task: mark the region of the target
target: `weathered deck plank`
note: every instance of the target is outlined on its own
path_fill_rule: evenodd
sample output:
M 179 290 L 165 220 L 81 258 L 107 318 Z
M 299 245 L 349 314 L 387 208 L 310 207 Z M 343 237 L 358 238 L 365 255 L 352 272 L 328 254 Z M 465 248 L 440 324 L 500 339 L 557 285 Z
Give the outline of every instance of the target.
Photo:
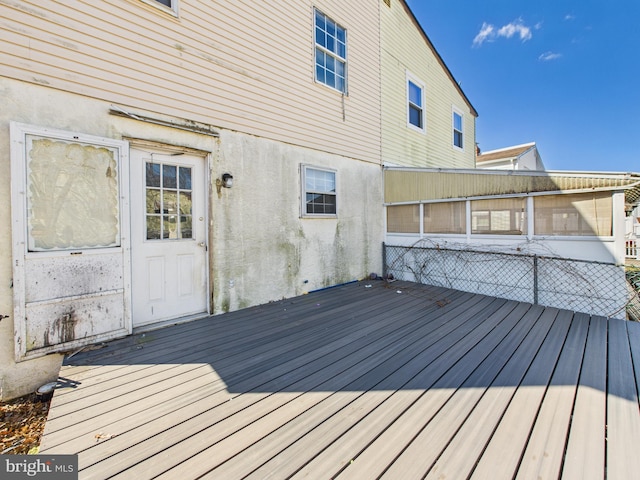
M 589 480 L 605 479 L 606 399 L 607 343 L 607 320 L 601 317 L 591 317 L 588 334 L 572 418 L 563 468 L 563 477 L 568 479 L 577 478 Z
M 437 478 L 510 478 L 519 477 L 620 478 L 640 469 L 633 449 L 640 441 L 638 392 L 640 355 L 640 326 L 510 301 L 405 282 L 368 282 L 351 284 L 279 302 L 136 335 L 109 343 L 105 348 L 79 353 L 67 361 L 60 374 L 76 387 L 56 392 L 41 449 L 43 453 L 79 453 L 80 478 L 376 478 Z M 605 448 L 604 416 L 608 416 L 610 438 Z
M 473 409 L 465 416 L 464 421 L 456 431 L 450 442 L 441 449 L 442 453 L 432 458 L 433 465 L 426 465 L 423 474 L 428 472 L 426 478 L 435 478 L 443 476 L 450 478 L 467 478 L 490 439 L 492 434 L 526 374 L 538 368 L 542 368 L 556 356 L 567 329 L 567 325 L 560 321 L 557 310 L 546 309 L 513 353 L 506 352 L 507 359 L 495 378 L 476 385 L 474 389 L 484 389 L 482 396 L 472 405 Z M 538 359 L 545 357 L 544 361 Z M 405 459 L 410 458 L 405 454 Z
M 549 385 L 546 391 L 522 459 L 516 478 L 522 479 L 535 478 L 558 478 L 561 469 L 575 397 L 577 384 L 584 353 L 589 321 L 588 316 L 583 314 L 575 314 L 573 321 Z
M 640 414 L 638 406 L 638 392 L 635 379 L 627 329 L 627 322 L 620 320 L 610 320 L 609 325 L 607 416 L 607 438 L 606 469 L 608 478 L 619 479 L 634 478 L 640 471 L 640 456 L 637 452 L 638 445 L 637 441 L 640 437 Z
M 397 328 L 393 333 L 374 342 L 369 342 L 365 347 L 350 354 L 348 358 L 337 363 L 332 363 L 315 375 L 309 375 L 308 370 L 300 372 L 303 378 L 293 389 L 297 392 L 292 398 L 275 396 L 264 401 L 260 409 L 244 410 L 242 419 L 228 421 L 233 427 L 232 431 L 224 430 L 216 421 L 206 420 L 206 424 L 211 426 L 194 434 L 189 428 L 167 433 L 172 444 L 159 449 L 157 445 L 152 445 L 157 451 L 155 456 L 128 471 L 123 475 L 134 475 L 138 472 L 160 473 L 173 466 L 176 457 L 182 460 L 180 468 L 196 476 L 204 473 L 256 442 L 269 433 L 325 400 L 377 366 L 405 345 L 399 338 L 409 342 L 413 339 Z M 472 299 L 445 312 L 437 311 L 436 325 L 422 324 L 415 337 L 422 339 L 435 338 L 448 329 L 453 329 L 456 324 L 463 324 L 473 311 L 469 304 L 478 299 Z M 228 418 L 223 407 L 217 409 L 214 416 Z M 176 472 L 167 471 L 167 478 L 175 477 Z M 491 300 L 485 299 L 475 304 L 490 304 Z M 280 408 L 284 399 L 287 403 L 287 409 Z M 362 386 L 355 391 L 362 391 Z

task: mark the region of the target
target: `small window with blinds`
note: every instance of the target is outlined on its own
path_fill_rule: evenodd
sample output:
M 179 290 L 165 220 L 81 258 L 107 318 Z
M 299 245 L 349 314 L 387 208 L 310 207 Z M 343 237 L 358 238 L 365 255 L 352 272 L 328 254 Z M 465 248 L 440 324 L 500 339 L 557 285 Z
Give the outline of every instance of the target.
M 534 235 L 565 236 L 612 236 L 612 197 L 610 192 L 593 192 L 595 193 L 538 196 L 534 200 Z

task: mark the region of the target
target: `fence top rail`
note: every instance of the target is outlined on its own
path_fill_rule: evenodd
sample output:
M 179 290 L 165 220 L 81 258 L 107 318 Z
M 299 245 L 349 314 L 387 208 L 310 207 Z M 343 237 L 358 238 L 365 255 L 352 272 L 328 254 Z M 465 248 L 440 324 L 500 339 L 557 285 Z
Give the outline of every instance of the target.
M 590 260 L 586 260 L 567 258 L 548 255 L 502 252 L 498 251 L 470 249 L 464 248 L 459 249 L 443 247 L 426 246 L 412 245 L 408 246 L 404 245 L 390 245 L 383 241 L 383 246 L 386 248 L 395 248 L 423 250 L 430 250 L 452 252 L 461 252 L 478 254 L 497 255 L 543 259 L 591 264 L 615 266 L 622 266 L 615 263 Z

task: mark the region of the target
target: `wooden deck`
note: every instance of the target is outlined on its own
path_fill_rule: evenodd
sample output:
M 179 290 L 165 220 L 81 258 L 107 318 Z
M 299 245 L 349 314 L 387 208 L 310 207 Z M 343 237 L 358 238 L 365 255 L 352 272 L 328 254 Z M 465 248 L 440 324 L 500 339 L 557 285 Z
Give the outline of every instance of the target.
M 527 479 L 631 479 L 640 472 L 640 418 L 638 396 L 640 381 L 640 325 L 412 283 L 375 281 L 355 283 L 295 298 L 129 337 L 67 359 L 60 373 L 62 387 L 54 395 L 40 453 L 79 454 L 80 478 L 173 479 L 297 478 L 382 479 L 444 478 Z

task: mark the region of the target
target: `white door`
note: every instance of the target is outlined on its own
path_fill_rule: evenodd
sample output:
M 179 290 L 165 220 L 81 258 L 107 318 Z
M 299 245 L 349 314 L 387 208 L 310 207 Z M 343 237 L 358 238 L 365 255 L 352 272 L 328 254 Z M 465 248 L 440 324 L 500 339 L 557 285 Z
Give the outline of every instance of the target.
M 130 153 L 131 163 L 131 218 L 132 314 L 134 327 L 152 324 L 156 322 L 207 313 L 208 309 L 208 276 L 206 234 L 206 193 L 205 158 L 194 155 L 142 150 L 133 148 Z

